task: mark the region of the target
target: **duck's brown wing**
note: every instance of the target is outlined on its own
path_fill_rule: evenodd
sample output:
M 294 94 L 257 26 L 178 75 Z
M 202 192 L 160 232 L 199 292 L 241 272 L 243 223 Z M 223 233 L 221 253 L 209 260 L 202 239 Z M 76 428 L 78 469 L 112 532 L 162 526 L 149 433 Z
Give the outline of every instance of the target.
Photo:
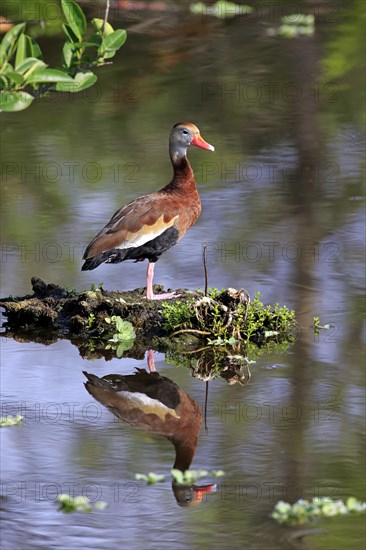
M 87 260 L 100 255 L 108 251 L 117 249 L 126 250 L 140 247 L 164 233 L 168 229 L 179 224 L 180 212 L 176 202 L 168 201 L 167 196 L 158 192 L 140 197 L 118 210 L 107 224 L 96 236 L 87 247 L 84 254 L 83 259 Z

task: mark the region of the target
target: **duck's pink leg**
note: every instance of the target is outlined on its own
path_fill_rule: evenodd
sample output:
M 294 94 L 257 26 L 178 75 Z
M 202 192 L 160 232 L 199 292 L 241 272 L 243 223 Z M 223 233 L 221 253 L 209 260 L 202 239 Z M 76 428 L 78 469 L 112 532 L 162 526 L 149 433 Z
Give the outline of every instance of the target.
M 147 360 L 148 366 L 150 373 L 152 372 L 156 372 L 155 365 L 154 356 L 154 352 L 152 349 L 148 349 L 147 354 Z
M 180 295 L 175 294 L 174 292 L 170 293 L 166 293 L 160 294 L 155 295 L 153 292 L 153 284 L 154 268 L 155 264 L 154 262 L 150 262 L 148 263 L 147 272 L 147 294 L 146 298 L 149 299 L 154 300 L 158 300 L 176 298 L 180 296 Z

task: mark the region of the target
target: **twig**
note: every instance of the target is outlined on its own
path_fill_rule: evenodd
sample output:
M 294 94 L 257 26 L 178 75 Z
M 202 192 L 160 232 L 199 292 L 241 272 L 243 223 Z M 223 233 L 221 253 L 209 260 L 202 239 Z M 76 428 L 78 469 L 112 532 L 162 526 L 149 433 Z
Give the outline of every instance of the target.
M 205 432 L 207 436 L 208 434 L 207 415 L 208 398 L 208 394 L 209 382 L 208 380 L 206 381 L 205 396 L 204 415 Z
M 180 351 L 179 353 L 182 355 L 187 355 L 201 352 L 205 350 L 210 349 L 210 346 L 206 346 L 201 348 L 188 351 Z
M 172 337 L 178 334 L 183 333 L 194 333 L 204 335 L 210 335 L 211 333 L 212 332 L 197 330 L 199 329 L 181 329 L 175 332 L 170 335 Z
M 102 29 L 102 36 L 104 39 L 105 29 L 105 28 L 108 18 L 110 6 L 110 0 L 106 0 L 106 7 L 104 19 Z
M 205 296 L 207 296 L 208 288 L 208 282 L 207 263 L 207 244 L 205 241 L 203 244 L 203 263 L 205 280 L 204 295 Z

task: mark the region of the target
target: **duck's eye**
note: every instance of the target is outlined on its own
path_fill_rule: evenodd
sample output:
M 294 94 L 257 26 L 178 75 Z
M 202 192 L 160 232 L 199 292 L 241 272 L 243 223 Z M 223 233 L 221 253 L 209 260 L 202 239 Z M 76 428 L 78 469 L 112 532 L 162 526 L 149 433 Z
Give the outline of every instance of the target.
M 182 132 L 184 135 L 188 135 L 188 131 L 185 129 L 184 128 Z

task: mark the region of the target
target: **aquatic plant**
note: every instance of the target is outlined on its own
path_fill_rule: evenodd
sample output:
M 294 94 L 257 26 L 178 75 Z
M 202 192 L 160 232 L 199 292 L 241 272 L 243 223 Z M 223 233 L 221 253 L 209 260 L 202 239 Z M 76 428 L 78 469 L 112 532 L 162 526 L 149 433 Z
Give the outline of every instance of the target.
M 151 472 L 147 474 L 148 475 L 137 473 L 135 475 L 135 479 L 138 480 L 146 481 L 147 485 L 152 485 L 159 482 L 163 482 L 165 480 L 165 476 L 164 475 L 156 474 L 152 472 Z
M 171 475 L 172 479 L 176 484 L 181 485 L 191 485 L 198 480 L 203 478 L 207 476 L 215 477 L 216 478 L 224 476 L 225 474 L 223 470 L 215 470 L 211 471 L 201 470 L 187 470 L 183 472 L 177 469 L 171 469 Z
M 14 416 L 9 415 L 5 417 L 0 417 L 0 427 L 7 427 L 11 426 L 18 425 L 22 422 L 23 418 L 23 416 L 18 414 Z
M 123 353 L 131 348 L 136 337 L 136 334 L 132 324 L 128 321 L 123 320 L 120 316 L 114 316 L 105 318 L 106 323 L 114 326 L 116 331 L 108 340 L 109 344 L 107 344 L 105 349 L 115 349 L 118 358 L 122 357 Z
M 278 523 L 291 526 L 294 525 L 301 525 L 309 522 L 319 517 L 330 517 L 348 514 L 352 512 L 366 512 L 366 503 L 359 501 L 354 497 L 349 497 L 345 503 L 341 500 L 334 500 L 325 496 L 324 498 L 314 498 L 310 501 L 301 499 L 292 505 L 283 501 L 279 501 L 276 505 L 271 515 Z
M 183 472 L 177 469 L 171 469 L 171 476 L 174 483 L 178 485 L 183 485 L 185 486 L 192 485 L 198 480 L 207 476 L 210 476 L 216 478 L 224 476 L 225 474 L 223 470 L 214 470 L 210 471 L 202 470 L 187 470 Z M 145 481 L 149 485 L 165 481 L 165 476 L 151 472 L 146 474 L 135 473 L 135 479 Z
M 59 505 L 59 510 L 65 513 L 70 513 L 79 511 L 86 512 L 90 512 L 94 510 L 102 510 L 108 505 L 103 501 L 99 501 L 92 505 L 90 501 L 87 497 L 81 496 L 72 497 L 68 494 L 61 494 L 57 497 L 57 501 Z
M 277 303 L 273 306 L 265 306 L 259 299 L 260 293 L 256 294 L 252 302 L 249 296 L 244 290 L 226 289 L 219 291 L 215 289 L 209 289 L 208 295 L 184 301 L 165 302 L 162 304 L 166 330 L 172 332 L 171 337 L 186 332 L 208 337 L 208 344 L 212 346 L 234 345 L 239 341 L 247 342 L 254 340 L 263 342 L 273 337 L 284 338 L 291 340 L 291 335 L 296 327 L 295 312 Z

